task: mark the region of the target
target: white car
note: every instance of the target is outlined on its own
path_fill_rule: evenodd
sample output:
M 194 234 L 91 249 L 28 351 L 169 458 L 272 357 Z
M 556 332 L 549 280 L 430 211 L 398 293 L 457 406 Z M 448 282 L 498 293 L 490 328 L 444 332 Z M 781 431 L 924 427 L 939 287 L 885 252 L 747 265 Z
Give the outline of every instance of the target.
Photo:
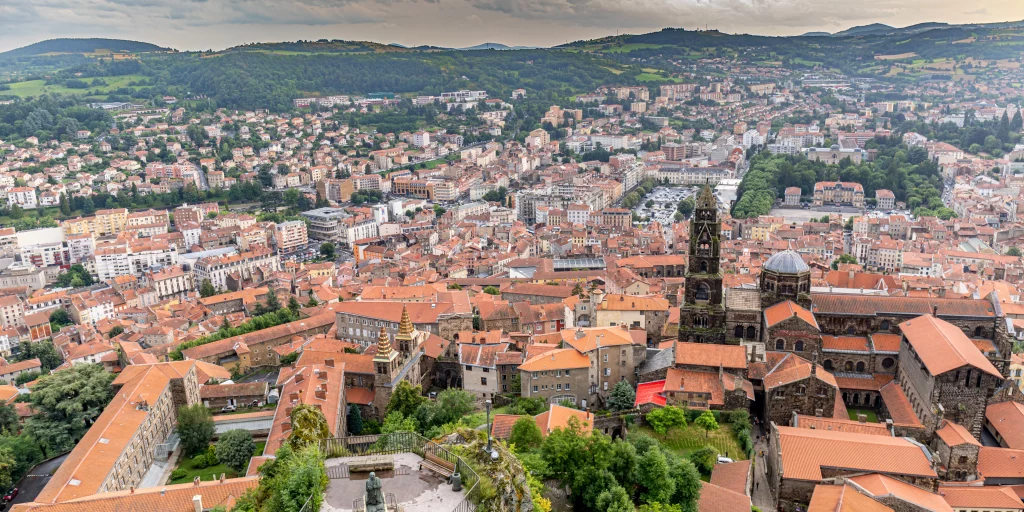
M 733 463 L 734 461 L 733 459 L 720 455 L 717 458 L 717 462 L 720 463 Z

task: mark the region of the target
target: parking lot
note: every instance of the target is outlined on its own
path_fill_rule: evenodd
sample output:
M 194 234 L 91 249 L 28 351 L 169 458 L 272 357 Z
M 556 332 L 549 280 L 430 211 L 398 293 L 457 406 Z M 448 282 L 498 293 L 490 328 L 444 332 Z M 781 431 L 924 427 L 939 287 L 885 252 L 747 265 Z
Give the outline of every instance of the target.
M 674 217 L 679 202 L 688 197 L 694 196 L 695 192 L 693 188 L 685 187 L 657 187 L 650 192 L 633 210 L 640 217 L 649 217 L 651 221 L 656 221 L 664 225 L 669 225 L 675 222 Z M 647 208 L 646 205 L 650 200 L 654 203 L 651 208 Z

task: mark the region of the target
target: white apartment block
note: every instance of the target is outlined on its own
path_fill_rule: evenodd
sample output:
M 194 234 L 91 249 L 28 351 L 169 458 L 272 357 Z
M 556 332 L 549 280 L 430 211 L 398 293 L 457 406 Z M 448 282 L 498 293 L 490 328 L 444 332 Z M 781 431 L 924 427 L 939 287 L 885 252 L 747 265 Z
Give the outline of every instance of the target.
M 162 300 L 169 297 L 182 296 L 194 289 L 193 285 L 194 281 L 191 273 L 183 270 L 181 266 L 173 266 L 146 274 L 146 279 L 157 293 L 158 297 Z
M 425 147 L 430 145 L 430 133 L 428 132 L 420 131 L 413 134 L 412 139 L 413 145 L 417 147 Z
M 167 244 L 138 244 L 131 246 L 124 246 L 102 247 L 96 250 L 94 256 L 97 274 L 100 280 L 105 281 L 121 275 L 133 275 L 140 277 L 146 272 L 154 268 L 169 267 L 178 264 L 178 252 Z
M 15 187 L 7 190 L 6 195 L 8 205 L 14 205 L 16 204 L 25 209 L 35 209 L 38 205 L 38 201 L 35 189 L 28 187 Z
M 378 224 L 373 218 L 368 218 L 363 220 L 350 222 L 345 231 L 346 235 L 342 243 L 346 244 L 350 246 L 357 240 L 372 238 L 379 236 Z
M 193 267 L 194 277 L 194 285 L 198 288 L 205 279 L 209 279 L 215 288 L 226 289 L 227 276 L 236 272 L 244 279 L 249 278 L 258 267 L 270 271 L 280 271 L 280 259 L 268 248 L 257 248 L 251 251 L 233 255 L 208 257 L 197 260 Z

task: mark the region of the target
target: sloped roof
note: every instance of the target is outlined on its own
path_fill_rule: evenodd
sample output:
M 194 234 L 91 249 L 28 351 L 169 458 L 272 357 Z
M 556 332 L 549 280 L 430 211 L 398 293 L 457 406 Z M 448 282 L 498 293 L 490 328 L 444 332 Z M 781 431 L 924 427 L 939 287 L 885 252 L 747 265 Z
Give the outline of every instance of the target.
M 259 480 L 258 475 L 248 477 L 228 479 L 222 483 L 218 480 L 201 482 L 197 487 L 191 482 L 182 484 L 162 486 L 97 494 L 57 504 L 45 504 L 27 503 L 13 506 L 12 511 L 69 512 L 194 512 L 193 496 L 201 495 L 204 508 L 212 508 L 221 505 L 229 505 L 247 491 L 258 486 Z
M 751 502 L 748 496 L 720 486 L 702 481 L 700 494 L 698 502 L 698 510 L 701 512 L 749 512 L 751 509 Z
M 875 473 L 847 478 L 849 482 L 877 498 L 892 496 L 934 512 L 954 512 L 941 496 L 894 478 Z
M 816 329 L 820 329 L 818 324 L 812 313 L 792 301 L 786 301 L 772 306 L 764 310 L 764 317 L 769 328 L 791 318 L 796 317 Z
M 699 343 L 677 342 L 675 346 L 675 364 L 680 365 L 703 366 L 715 368 L 721 367 L 733 369 L 747 369 L 746 350 L 743 346 Z
M 822 484 L 815 486 L 811 501 L 807 510 L 809 512 L 894 512 L 893 509 L 859 492 L 850 485 L 826 485 Z
M 1024 450 L 984 446 L 979 449 L 978 466 L 978 472 L 986 478 L 1024 478 Z
M 886 315 L 919 316 L 933 313 L 936 309 L 939 316 L 963 316 L 992 318 L 995 314 L 990 301 L 977 299 L 955 299 L 924 297 L 879 296 L 826 293 L 819 294 L 811 293 L 814 313 L 845 315 L 868 316 Z
M 940 494 L 951 507 L 977 509 L 1024 510 L 1024 505 L 1014 491 L 1005 486 L 963 487 L 946 486 L 939 489 Z
M 818 482 L 822 479 L 821 467 L 825 467 L 927 477 L 937 477 L 921 447 L 905 439 L 865 434 L 833 432 L 785 427 L 778 427 L 778 433 L 781 443 L 783 474 L 788 478 Z
M 986 420 L 991 424 L 1006 443 L 1009 448 L 1018 449 L 1024 449 L 1024 405 L 1016 402 L 1009 401 L 989 405 L 986 410 Z
M 936 431 L 936 434 L 950 447 L 956 446 L 964 444 L 968 444 L 980 447 L 982 445 L 964 427 L 956 423 L 945 421 L 943 427 Z
M 519 366 L 520 370 L 533 372 L 534 371 L 542 371 L 564 369 L 589 368 L 590 364 L 589 357 L 572 348 L 566 349 L 556 349 L 536 356 L 529 359 Z
M 1002 379 L 1002 375 L 971 341 L 960 328 L 930 315 L 923 316 L 901 323 L 900 327 L 906 338 L 931 375 L 935 376 L 968 365 Z

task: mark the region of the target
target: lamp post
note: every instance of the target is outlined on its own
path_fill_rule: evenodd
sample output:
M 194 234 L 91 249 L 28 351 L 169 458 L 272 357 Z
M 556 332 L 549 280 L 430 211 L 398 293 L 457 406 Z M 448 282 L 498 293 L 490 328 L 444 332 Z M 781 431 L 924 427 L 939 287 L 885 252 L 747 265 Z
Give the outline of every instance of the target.
M 487 433 L 486 431 L 487 439 L 487 444 L 486 451 L 491 453 L 492 449 L 492 439 L 491 434 L 490 415 L 490 411 L 492 402 L 490 398 L 485 401 L 486 414 L 487 422 Z

